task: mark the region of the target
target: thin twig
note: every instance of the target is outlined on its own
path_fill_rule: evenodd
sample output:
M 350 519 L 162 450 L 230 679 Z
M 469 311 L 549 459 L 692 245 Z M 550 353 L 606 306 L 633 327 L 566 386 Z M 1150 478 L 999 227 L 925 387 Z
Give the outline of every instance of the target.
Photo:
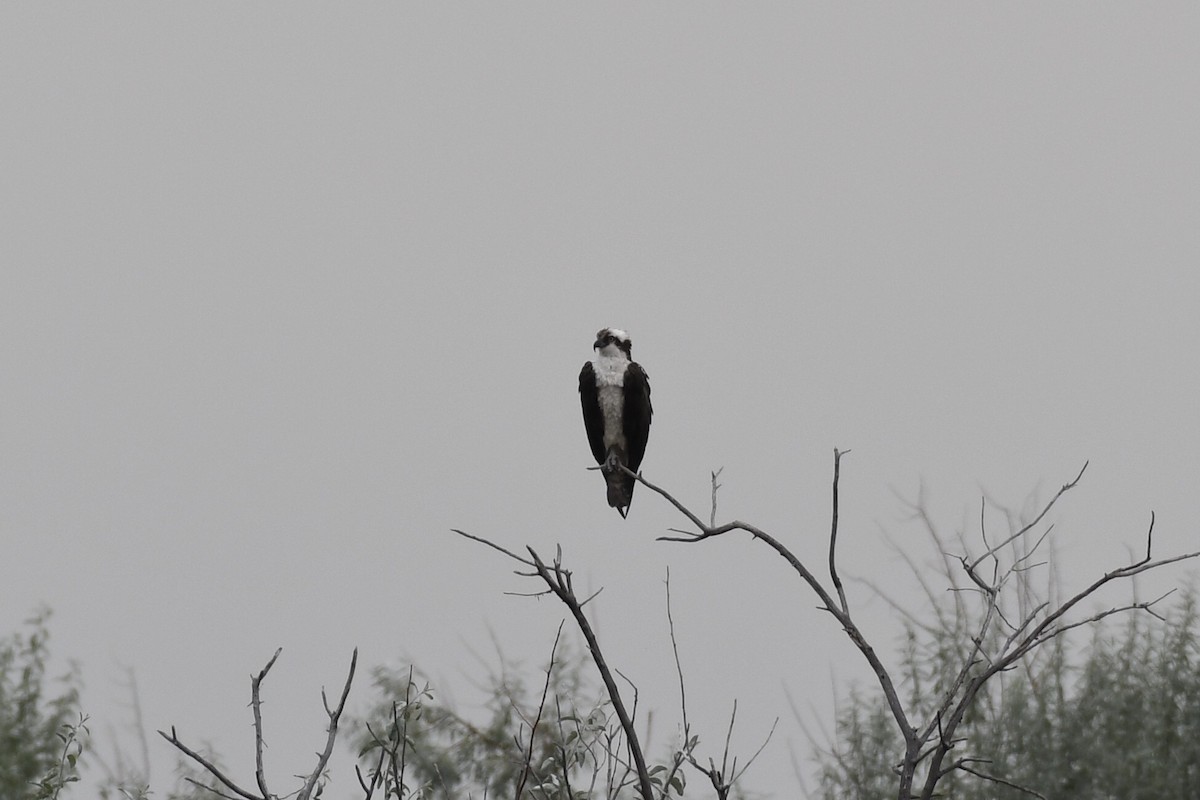
M 530 727 L 530 735 L 525 760 L 520 778 L 514 796 L 514 800 L 520 800 L 523 791 L 532 768 L 533 751 L 537 729 L 543 713 L 555 664 L 555 658 L 565 620 L 560 622 L 552 648 L 549 664 L 546 671 L 546 678 L 536 717 Z
M 710 526 L 715 526 L 716 515 L 717 511 L 717 503 L 718 491 L 721 486 L 717 481 L 723 469 L 723 467 L 711 472 L 711 499 Z
M 728 774 L 727 768 L 729 752 L 732 734 L 735 725 L 737 709 L 737 699 L 734 698 L 732 706 L 731 716 L 724 745 L 722 761 L 722 774 Z
M 1046 796 L 1026 787 L 1020 785 L 1006 780 L 974 769 L 968 766 L 963 762 L 955 763 L 955 768 L 976 776 L 980 778 L 1021 792 L 1027 794 L 1040 800 L 1047 800 Z
M 411 693 L 414 686 L 413 681 L 413 665 L 410 664 L 405 694 L 405 708 L 403 724 L 400 728 L 400 764 L 397 772 L 394 753 L 391 766 L 393 777 L 393 782 L 396 787 L 397 794 L 402 797 L 403 793 L 406 768 L 407 763 L 408 723 L 412 716 L 411 707 Z M 393 702 L 393 724 L 397 726 L 399 722 L 395 705 Z
M 214 787 L 208 785 L 185 775 L 184 780 L 201 790 L 215 795 L 226 800 L 237 800 L 236 796 L 227 794 Z
M 730 780 L 731 785 L 737 781 L 749 768 L 763 751 L 773 736 L 779 721 L 779 717 L 776 717 L 768 734 L 761 745 L 750 758 L 734 776 Z
M 829 569 L 832 582 L 836 590 L 843 613 L 849 614 L 848 604 L 842 582 L 837 573 L 835 556 L 839 516 L 839 490 L 840 460 L 844 453 L 834 448 L 834 473 L 832 487 L 832 504 L 831 527 L 829 550 Z
M 665 589 L 666 593 L 666 610 L 673 656 L 679 681 L 681 713 L 682 713 L 683 741 L 681 748 L 674 754 L 672 766 L 663 781 L 662 798 L 668 798 L 672 782 L 684 763 L 691 757 L 694 741 L 691 735 L 687 711 L 684 679 L 674 626 L 671 604 L 670 585 L 670 572 L 669 565 L 666 569 Z M 715 512 L 715 483 L 714 485 L 714 514 Z M 714 481 L 717 473 L 713 473 Z
M 452 529 L 453 532 L 468 539 L 481 543 L 498 551 L 521 563 L 531 567 L 537 567 L 534 563 L 512 552 L 501 546 L 481 537 L 476 536 L 458 529 Z M 523 573 L 518 573 L 524 576 L 530 576 Z
M 246 800 L 266 800 L 266 798 L 261 798 L 240 787 L 230 779 L 214 764 L 195 751 L 191 749 L 178 739 L 175 727 L 172 726 L 170 735 L 161 730 L 157 730 L 161 736 L 193 760 L 199 764 L 209 773 L 229 789 Z
M 1090 462 L 1086 462 L 1074 479 L 1063 485 L 1044 507 L 1040 513 L 1029 523 L 993 547 L 989 549 L 972 563 L 971 568 L 975 567 L 987 557 L 993 557 L 995 553 L 1012 542 L 1018 539 L 1038 524 L 1053 507 L 1061 496 L 1078 485 Z
M 674 627 L 671 605 L 670 584 L 670 571 L 668 566 L 666 570 L 666 610 L 669 627 L 669 633 L 679 684 L 683 727 L 686 740 L 689 729 L 686 702 L 686 696 L 684 684 L 684 680 Z

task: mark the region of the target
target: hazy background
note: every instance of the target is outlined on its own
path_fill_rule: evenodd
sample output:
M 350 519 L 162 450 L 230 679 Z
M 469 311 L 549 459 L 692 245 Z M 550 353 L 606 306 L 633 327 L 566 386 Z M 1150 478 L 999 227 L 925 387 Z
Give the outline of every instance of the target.
M 1085 481 L 1054 516 L 1068 587 L 1126 559 L 1156 509 L 1158 553 L 1196 549 L 1200 292 L 1200 8 L 1193 4 L 881 5 L 90 4 L 4 3 L 0 12 L 0 631 L 12 631 L 41 602 L 53 607 L 54 653 L 81 661 L 94 731 L 128 726 L 124 666 L 135 668 L 147 725 L 213 743 L 238 778 L 252 775 L 248 676 L 284 647 L 265 690 L 269 766 L 277 785 L 310 766 L 324 735 L 319 687 L 339 687 L 356 644 L 365 670 L 350 701 L 359 710 L 370 696 L 365 667 L 417 660 L 441 690 L 470 703 L 497 641 L 535 674 L 547 660 L 561 606 L 502 593 L 531 590 L 499 555 L 448 533 L 457 526 L 514 548 L 561 546 L 583 585 L 606 590 L 593 605 L 609 660 L 640 685 L 642 708 L 656 708 L 654 752 L 669 747 L 679 718 L 662 594 L 667 563 L 693 721 L 715 755 L 733 697 L 740 701 L 735 748 L 752 753 L 778 714 L 781 728 L 748 778 L 748 787 L 794 794 L 789 748 L 804 759 L 808 747 L 784 700 L 790 691 L 815 725 L 831 723 L 834 691 L 871 676 L 778 557 L 737 535 L 689 548 L 654 541 L 680 518 L 642 488 L 626 522 L 606 507 L 580 420 L 575 380 L 599 326 L 625 327 L 652 381 L 656 413 L 644 474 L 703 509 L 710 468 L 725 467 L 721 514 L 757 522 L 818 565 L 824 556 L 833 447 L 854 449 L 842 464 L 844 569 L 905 594 L 905 569 L 883 544 L 882 529 L 913 550 L 926 544 L 902 505 L 923 486 L 938 524 L 971 531 L 982 491 L 1018 507 L 1032 490 L 1050 493 L 1092 459 Z M 850 597 L 885 650 L 896 640 L 897 616 L 854 583 Z M 153 783 L 165 794 L 174 754 L 152 740 Z M 334 773 L 335 798 L 357 788 L 343 758 Z M 1142 584 L 1142 593 L 1187 579 L 1179 570 Z

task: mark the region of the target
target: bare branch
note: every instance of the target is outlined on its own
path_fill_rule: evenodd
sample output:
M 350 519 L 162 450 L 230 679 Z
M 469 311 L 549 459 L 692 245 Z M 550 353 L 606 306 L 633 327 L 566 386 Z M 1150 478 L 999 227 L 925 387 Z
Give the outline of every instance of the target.
M 581 607 L 585 606 L 598 596 L 602 592 L 604 587 L 601 587 L 594 592 L 586 598 L 579 603 Z
M 1020 641 L 1009 655 L 1000 662 L 1003 668 L 1041 644 L 1076 624 L 1056 630 L 1053 626 L 1076 605 L 1093 594 L 1103 586 L 1115 580 L 1129 577 L 1164 566 L 1182 561 L 1200 557 L 1200 551 L 1194 552 L 1155 561 L 1150 561 L 1148 556 L 1140 561 L 1108 572 L 1059 606 L 1056 610 L 1049 614 Z M 1147 604 L 1135 603 L 1117 610 L 1125 610 L 1142 607 Z
M 769 732 L 763 742 L 751 757 L 735 775 L 731 779 L 730 784 L 735 783 L 749 768 L 763 751 L 773 736 L 779 721 L 779 717 L 776 717 Z
M 226 800 L 237 800 L 236 796 L 227 794 L 216 788 L 203 783 L 188 776 L 184 776 L 184 780 L 199 789 L 217 796 Z
M 279 647 L 264 668 L 253 678 L 251 691 L 252 697 L 252 710 L 254 722 L 255 742 L 256 780 L 263 799 L 271 796 L 266 784 L 263 760 L 263 750 L 264 744 L 261 708 L 260 687 L 267 674 L 275 663 L 282 651 L 282 647 Z
M 715 526 L 716 522 L 717 504 L 717 496 L 720 485 L 717 481 L 723 469 L 723 467 L 716 470 L 711 473 L 711 485 L 712 483 L 711 497 L 710 526 Z
M 834 473 L 832 487 L 832 500 L 831 529 L 829 549 L 829 569 L 832 582 L 836 590 L 842 612 L 848 615 L 849 611 L 848 605 L 842 582 L 837 574 L 835 554 L 838 530 L 839 510 L 839 503 L 838 492 L 840 472 L 840 460 L 844 453 L 834 448 Z
M 953 767 L 983 779 L 1015 790 L 1024 793 L 1041 800 L 1047 800 L 1046 796 L 1026 787 L 1020 785 L 974 769 L 967 765 L 968 759 L 964 759 L 956 763 Z
M 191 749 L 178 739 L 175 727 L 172 726 L 170 736 L 161 730 L 157 731 L 163 738 L 196 762 L 221 783 L 237 795 L 247 800 L 267 800 L 267 798 L 258 796 L 240 787 L 230 779 L 214 764 L 195 751 Z
M 1110 616 L 1121 613 L 1139 610 L 1145 611 L 1161 621 L 1166 621 L 1164 617 L 1153 610 L 1153 606 L 1176 591 L 1172 589 L 1152 601 L 1140 601 L 1114 607 L 1104 611 L 1098 612 L 1084 619 L 1071 623 L 1062 625 L 1045 632 L 1034 645 L 1038 646 L 1070 630 L 1098 622 Z
M 169 735 L 160 730 L 158 734 L 199 764 L 223 785 L 245 800 L 270 800 L 275 797 L 268 791 L 263 763 L 263 727 L 261 711 L 261 685 L 283 649 L 279 648 L 266 665 L 256 676 L 252 676 L 251 701 L 256 741 L 255 748 L 256 782 L 261 794 L 256 795 L 238 786 L 215 765 L 180 741 L 173 726 Z M 326 700 L 325 707 L 330 719 L 326 747 L 319 757 L 318 764 L 297 795 L 298 800 L 309 800 L 316 784 L 325 769 L 331 755 L 337 731 L 338 720 L 343 710 L 354 674 L 357 658 L 357 647 L 353 654 L 349 672 L 337 709 L 331 711 Z M 325 696 L 322 690 L 323 701 Z
M 674 753 L 672 766 L 663 781 L 662 798 L 665 800 L 669 795 L 672 782 L 684 763 L 692 759 L 692 751 L 697 740 L 692 737 L 688 718 L 684 680 L 675 632 L 671 605 L 670 584 L 670 571 L 668 566 L 666 570 L 666 609 L 671 645 L 679 683 L 683 733 L 683 742 L 681 748 Z M 715 478 L 718 473 L 713 473 L 714 483 L 714 514 L 715 512 Z
M 1153 510 L 1151 512 L 1151 517 L 1146 536 L 1146 554 L 1143 563 L 1150 561 L 1152 549 L 1152 537 L 1155 521 L 1155 514 Z
M 674 506 L 692 522 L 699 532 L 682 537 L 659 536 L 658 541 L 694 543 L 735 530 L 741 530 L 762 541 L 787 561 L 790 565 L 820 598 L 823 608 L 834 616 L 855 645 L 867 660 L 883 691 L 892 715 L 907 741 L 914 736 L 915 732 L 907 717 L 891 676 L 873 648 L 863 635 L 849 613 L 845 612 L 815 575 L 786 547 L 773 537 L 755 526 L 736 520 L 713 527 L 705 525 L 697 516 L 668 492 L 645 479 L 641 474 L 625 470 L 650 490 L 660 495 Z
M 733 702 L 730 721 L 727 729 L 727 733 L 724 745 L 722 759 L 722 773 L 727 775 L 727 768 L 731 738 L 735 723 L 737 710 L 737 699 L 735 698 Z
M 468 539 L 481 543 L 498 551 L 521 563 L 531 567 L 537 567 L 534 563 L 486 539 L 471 534 L 458 529 L 452 529 L 453 532 Z M 519 575 L 531 577 L 533 574 L 522 573 L 518 573 Z
M 548 567 L 532 547 L 526 547 L 531 559 L 519 556 L 481 537 L 454 530 L 457 534 L 486 545 L 524 564 L 531 566 L 546 585 L 569 609 L 586 641 L 626 738 L 626 744 L 632 758 L 643 800 L 654 800 L 653 790 L 644 756 L 631 715 L 626 708 L 612 671 L 605 660 L 598 641 L 572 585 L 571 572 L 562 566 L 561 547 L 557 549 L 555 561 Z M 635 687 L 635 711 L 636 713 L 636 691 Z
M 986 558 L 991 557 L 1002 548 L 1021 537 L 1038 524 L 1053 507 L 1063 494 L 1077 486 L 1090 462 L 1086 462 L 1074 479 L 1061 487 L 1033 520 L 977 558 L 971 565 L 972 569 Z
M 713 526 L 707 526 L 689 509 L 664 490 L 645 479 L 640 472 L 636 474 L 626 468 L 622 467 L 628 475 L 632 475 L 635 479 L 663 497 L 692 522 L 695 527 L 701 531 L 701 535 L 687 534 L 693 538 L 679 541 L 693 541 L 726 532 L 734 528 L 726 526 L 717 527 Z M 676 540 L 659 537 L 659 540 Z
M 529 741 L 524 765 L 513 800 L 520 800 L 523 791 L 532 767 L 533 752 L 537 730 L 544 710 L 547 697 L 555 664 L 555 658 L 565 619 L 559 625 L 552 648 L 550 662 L 546 671 L 546 678 L 536 717 L 531 726 Z
M 339 721 L 349 694 L 356 668 L 358 651 L 356 646 L 353 651 L 347 677 L 336 709 L 330 710 L 322 689 L 322 697 L 326 712 L 329 718 L 328 733 L 324 751 L 318 755 L 317 765 L 307 779 L 303 787 L 297 795 L 297 800 L 309 800 L 314 788 L 327 765 L 332 753 L 337 734 Z
M 683 674 L 678 649 L 671 608 L 670 583 L 670 573 L 668 565 L 666 572 L 666 609 L 669 627 L 669 632 L 675 664 L 679 680 L 681 709 L 685 740 L 686 741 L 690 728 L 687 715 L 686 697 Z
M 1200 557 L 1200 551 L 1153 561 L 1151 547 L 1154 519 L 1153 513 L 1147 535 L 1147 548 L 1145 557 L 1126 566 L 1109 571 L 1048 613 L 1042 615 L 1049 603 L 1041 602 L 1025 614 L 1015 626 L 1005 620 L 1012 630 L 1000 649 L 979 673 L 966 680 L 966 670 L 972 666 L 969 660 L 946 698 L 955 698 L 951 706 L 943 704 L 937 720 L 939 742 L 921 757 L 930 756 L 931 761 L 921 798 L 933 798 L 938 780 L 953 768 L 963 768 L 961 761 L 946 770 L 941 769 L 941 762 L 955 743 L 954 734 L 986 683 L 997 674 L 1010 668 L 1042 645 L 1075 628 L 1097 622 L 1113 614 L 1134 610 L 1144 610 L 1158 616 L 1150 607 L 1163 598 L 1148 602 L 1135 602 L 1102 611 L 1072 623 L 1063 622 L 1064 617 L 1076 606 L 1108 583 L 1184 560 Z M 1060 496 L 1078 483 L 1082 470 L 1075 480 L 1063 486 L 1032 522 L 1019 528 L 1017 535 L 1010 536 L 983 556 L 964 566 L 969 573 L 985 558 L 991 557 L 998 564 L 995 554 L 1003 547 L 1017 541 L 1019 535 L 1027 534 L 1046 514 Z M 1029 551 L 1014 558 L 1003 578 L 995 578 L 987 589 L 989 600 L 984 616 L 1000 613 L 997 595 L 1006 578 L 1021 569 L 1021 561 L 1047 538 L 1044 533 Z M 927 741 L 933 726 L 923 730 L 922 741 Z M 983 655 L 977 638 L 975 651 Z

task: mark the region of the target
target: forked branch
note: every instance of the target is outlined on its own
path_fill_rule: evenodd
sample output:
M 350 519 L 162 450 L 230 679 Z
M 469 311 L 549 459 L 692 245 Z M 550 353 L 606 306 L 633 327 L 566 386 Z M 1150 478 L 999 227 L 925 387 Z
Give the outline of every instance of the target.
M 283 649 L 279 648 L 266 665 L 251 681 L 251 704 L 254 722 L 256 763 L 256 782 L 259 794 L 241 787 L 214 764 L 180 740 L 173 725 L 169 734 L 161 730 L 157 732 L 166 740 L 198 764 L 222 785 L 244 800 L 275 800 L 278 796 L 268 791 L 263 762 L 263 725 L 261 711 L 261 685 Z M 325 749 L 319 754 L 316 767 L 305 779 L 303 786 L 295 794 L 296 800 L 310 800 L 328 764 L 336 738 L 339 720 L 344 709 L 355 672 L 357 660 L 357 648 L 354 649 L 346 681 L 337 706 L 331 710 L 322 689 L 322 697 L 329 720 Z
M 1153 561 L 1152 554 L 1153 514 L 1146 535 L 1145 558 L 1108 572 L 1059 605 L 1037 603 L 1024 609 L 1020 617 L 1008 620 L 1001 605 L 1001 595 L 1011 579 L 1030 569 L 1029 558 L 1048 537 L 1049 529 L 1041 533 L 1034 545 L 1002 567 L 1000 553 L 1036 529 L 1063 495 L 1079 484 L 1087 464 L 1046 503 L 1030 523 L 1015 527 L 1011 533 L 992 545 L 980 519 L 985 552 L 974 559 L 964 555 L 959 559 L 973 590 L 984 600 L 978 627 L 962 654 L 961 665 L 950 679 L 939 707 L 920 729 L 911 726 L 890 674 L 854 622 L 839 574 L 836 559 L 841 451 L 834 450 L 833 503 L 828 554 L 831 591 L 782 543 L 753 525 L 738 520 L 717 524 L 715 517 L 717 481 L 713 480 L 713 514 L 708 524 L 675 497 L 639 474 L 629 473 L 650 490 L 664 498 L 693 524 L 695 532 L 673 530 L 677 535 L 658 537 L 662 541 L 695 543 L 739 529 L 762 541 L 784 559 L 820 599 L 822 609 L 833 615 L 872 668 L 905 744 L 905 753 L 897 769 L 899 777 L 898 799 L 933 798 L 939 778 L 956 769 L 1005 785 L 1011 785 L 972 767 L 973 759 L 959 759 L 943 769 L 942 763 L 950 750 L 962 741 L 955 733 L 988 680 L 1007 669 L 1041 645 L 1079 626 L 1091 624 L 1113 614 L 1130 610 L 1144 610 L 1154 614 L 1152 606 L 1160 600 L 1128 603 L 1071 623 L 1064 620 L 1067 614 L 1106 584 L 1184 560 L 1200 557 L 1200 551 Z M 997 620 L 1012 630 L 999 648 L 988 647 Z M 914 792 L 917 768 L 925 764 L 924 785 Z M 991 561 L 991 570 L 979 569 L 985 561 Z M 724 773 L 713 765 L 711 772 L 717 775 Z M 1036 797 L 1037 792 L 1014 786 Z M 952 577 L 952 589 L 962 591 Z
M 580 602 L 573 587 L 571 571 L 562 566 L 560 547 L 552 564 L 547 565 L 533 548 L 527 547 L 530 558 L 524 558 L 483 538 L 454 529 L 455 533 L 488 546 L 523 564 L 534 568 L 534 573 L 517 573 L 522 576 L 539 577 L 553 594 L 567 607 L 584 637 L 613 707 L 618 717 L 638 780 L 639 792 L 644 800 L 654 800 L 653 787 L 632 716 L 626 707 L 612 670 L 607 664 L 597 638 L 583 610 L 583 606 L 590 597 Z
M 969 767 L 974 759 L 960 758 L 944 768 L 943 762 L 957 742 L 956 733 L 976 699 L 990 679 L 1012 667 L 1046 643 L 1073 629 L 1097 623 L 1108 616 L 1129 611 L 1143 610 L 1161 619 L 1152 607 L 1171 592 L 1151 601 L 1137 601 L 1113 607 L 1072 622 L 1064 621 L 1068 613 L 1107 584 L 1174 563 L 1200 556 L 1197 552 L 1156 560 L 1152 556 L 1154 517 L 1153 512 L 1146 534 L 1145 556 L 1131 564 L 1109 571 L 1057 606 L 1044 602 L 1037 603 L 1010 626 L 1012 631 L 989 651 L 984 650 L 995 618 L 1004 619 L 1001 609 L 1001 593 L 1003 588 L 1026 569 L 1025 563 L 1047 538 L 1051 525 L 1023 554 L 1015 555 L 1003 570 L 998 555 L 1002 549 L 1029 534 L 1065 493 L 1077 485 L 1086 467 L 1086 463 L 1075 479 L 1061 487 L 1030 523 L 1021 526 L 997 545 L 988 546 L 984 537 L 986 553 L 972 560 L 965 556 L 958 559 L 984 600 L 981 625 L 970 650 L 931 721 L 921 732 L 922 758 L 929 757 L 929 770 L 920 797 L 924 800 L 935 797 L 938 779 L 953 771 L 959 770 L 1006 785 L 1013 785 Z M 990 581 L 979 575 L 977 568 L 987 558 L 994 564 Z M 1033 796 L 1042 796 L 1027 787 L 1015 787 Z
M 660 541 L 695 543 L 736 530 L 740 530 L 763 542 L 788 562 L 794 571 L 806 582 L 821 601 L 821 608 L 834 616 L 869 664 L 885 696 L 890 711 L 897 725 L 907 739 L 913 735 L 913 729 L 908 719 L 891 676 L 872 646 L 866 639 L 849 612 L 840 583 L 836 578 L 836 566 L 834 562 L 837 522 L 838 485 L 840 458 L 844 451 L 835 450 L 835 471 L 833 495 L 834 508 L 830 550 L 831 568 L 840 598 L 839 602 L 808 567 L 782 543 L 756 526 L 737 520 L 717 525 L 709 525 L 667 491 L 645 479 L 641 474 L 627 471 L 650 490 L 662 496 L 691 521 L 698 532 L 677 536 L 659 536 Z

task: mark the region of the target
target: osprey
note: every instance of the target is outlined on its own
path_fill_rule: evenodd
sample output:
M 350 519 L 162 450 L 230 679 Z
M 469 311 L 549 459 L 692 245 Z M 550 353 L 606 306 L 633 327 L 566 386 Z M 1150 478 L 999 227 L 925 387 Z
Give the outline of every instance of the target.
M 644 456 L 652 415 L 648 378 L 641 366 L 631 360 L 631 340 L 626 332 L 615 328 L 603 328 L 597 334 L 593 347 L 598 353 L 593 360 L 585 363 L 579 377 L 579 388 L 584 421 L 592 453 L 606 480 L 608 502 L 624 518 L 627 514 L 636 480 L 619 468 L 623 466 L 636 473 Z

